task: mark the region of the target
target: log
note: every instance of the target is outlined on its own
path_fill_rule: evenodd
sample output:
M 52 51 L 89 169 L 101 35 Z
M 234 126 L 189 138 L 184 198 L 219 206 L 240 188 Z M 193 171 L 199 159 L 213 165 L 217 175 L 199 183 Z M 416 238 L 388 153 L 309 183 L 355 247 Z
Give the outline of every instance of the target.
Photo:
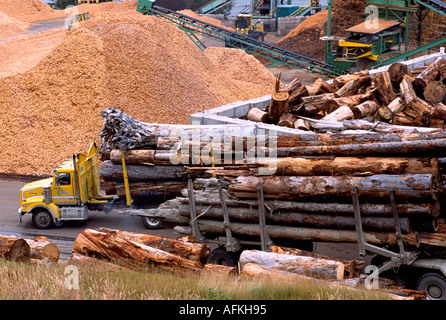
M 289 227 L 284 226 L 268 225 L 267 230 L 268 235 L 273 238 L 283 238 L 299 240 L 304 240 L 328 242 L 340 242 L 357 243 L 357 232 L 352 230 L 323 229 L 317 228 Z M 364 234 L 365 239 L 368 243 L 378 245 L 397 245 L 397 240 L 395 232 L 385 232 L 365 231 Z M 230 227 L 233 233 L 243 235 L 259 237 L 260 233 L 259 224 L 254 224 L 231 222 Z M 217 221 L 198 219 L 198 224 L 200 231 L 213 234 L 225 234 L 226 229 L 222 222 Z M 419 246 L 419 239 L 417 231 L 402 235 L 403 241 L 412 246 Z M 181 234 L 191 234 L 191 227 L 177 226 L 173 229 Z
M 341 121 L 349 119 L 352 119 L 354 116 L 354 114 L 349 106 L 342 106 L 341 107 L 337 109 L 331 113 L 322 118 L 321 120 L 328 121 Z
M 130 194 L 132 198 L 136 201 L 143 201 L 150 202 L 154 197 L 161 198 L 169 198 L 174 197 L 181 194 L 181 190 L 187 187 L 187 182 L 173 181 L 156 181 L 152 182 L 129 183 Z M 123 184 L 117 184 L 115 193 L 118 197 L 122 198 L 126 196 L 125 185 Z
M 432 114 L 432 118 L 444 120 L 446 120 L 446 105 L 441 102 L 433 104 L 435 109 L 434 108 L 434 112 Z
M 407 65 L 402 63 L 393 63 L 387 70 L 389 74 L 391 80 L 394 85 L 396 89 L 405 75 L 412 77 L 412 73 Z
M 175 165 L 162 166 L 126 165 L 126 169 L 127 168 L 129 180 L 134 182 L 139 181 L 146 181 L 150 180 L 154 181 L 161 180 L 175 180 L 182 179 L 182 173 L 185 171 L 184 166 L 173 166 Z M 115 181 L 123 181 L 123 170 L 122 165 L 113 164 L 111 161 L 108 160 L 103 162 L 100 170 L 100 174 L 103 179 L 108 182 Z
M 26 240 L 20 238 L 15 235 L 0 235 L 0 258 L 16 262 L 30 262 L 31 250 Z
M 318 78 L 313 84 L 309 85 L 305 85 L 306 88 L 309 96 L 313 96 L 317 94 L 318 94 L 321 89 L 323 82 L 324 81 L 320 78 Z
M 400 89 L 400 93 L 403 101 L 406 106 L 410 105 L 412 101 L 416 98 L 416 94 L 413 87 L 411 80 L 406 77 L 400 81 L 400 86 L 399 84 Z M 401 111 L 397 111 L 395 112 L 399 112 Z
M 324 214 L 333 214 L 344 215 L 353 214 L 353 204 L 337 203 L 303 202 L 289 201 L 278 201 L 270 200 L 265 202 L 265 205 L 272 214 L 275 211 L 287 211 L 308 212 Z M 423 215 L 437 217 L 440 213 L 440 204 L 438 200 L 432 203 L 412 203 L 408 204 L 404 203 L 397 204 L 397 213 L 401 216 Z M 364 203 L 359 206 L 362 215 L 365 216 L 390 216 L 393 214 L 391 205 L 387 204 Z M 256 208 L 258 204 L 257 201 L 247 200 L 226 200 L 227 207 L 237 207 L 241 210 L 247 207 L 252 207 Z M 205 197 L 202 194 L 201 197 L 196 197 L 195 201 L 197 205 L 210 206 L 220 206 L 220 201 Z M 177 199 L 180 203 L 185 204 L 189 203 L 188 198 L 177 197 Z
M 258 165 L 276 169 L 274 174 L 279 175 L 294 175 L 298 176 L 315 175 L 341 175 L 345 174 L 354 175 L 391 174 L 431 174 L 436 175 L 439 173 L 438 158 L 408 157 L 387 157 L 335 157 L 332 159 L 327 159 L 295 157 L 283 157 L 271 160 L 260 161 Z
M 204 263 L 210 254 L 210 249 L 208 245 L 204 244 L 195 243 L 151 235 L 131 232 L 105 228 L 96 228 L 97 231 L 115 234 L 128 240 L 143 244 L 181 257 L 181 258 Z
M 411 124 L 415 126 L 424 126 L 428 127 L 430 125 L 430 121 L 435 108 L 434 107 L 418 97 L 415 97 L 408 106 L 404 109 L 404 114 L 414 120 L 411 120 Z
M 320 259 L 331 260 L 337 261 L 343 263 L 344 267 L 344 279 L 359 277 L 363 268 L 365 264 L 365 261 L 353 260 L 339 259 L 299 249 L 295 248 L 290 248 L 273 245 L 269 247 L 268 252 L 301 256 L 307 256 L 316 258 Z
M 226 276 L 233 277 L 237 276 L 239 272 L 237 267 L 232 267 L 207 263 L 208 264 L 205 264 L 202 270 L 202 274 L 207 274 L 213 276 Z
M 336 91 L 336 95 L 339 97 L 344 97 L 351 96 L 356 94 L 359 88 L 359 83 L 357 79 L 353 79 L 349 81 L 343 86 L 338 90 Z
M 380 121 L 381 121 L 389 123 L 393 118 L 393 114 L 391 110 L 386 106 L 379 106 L 377 113 L 376 111 L 377 116 L 375 118 L 379 119 L 377 120 Z M 373 117 L 372 115 L 371 117 Z
M 402 155 L 431 156 L 441 156 L 446 150 L 446 141 L 439 139 L 434 140 L 412 141 L 372 143 L 335 145 L 329 146 L 308 146 L 284 148 L 277 148 L 277 157 L 306 156 L 362 156 L 385 155 Z
M 296 119 L 293 126 L 294 126 L 295 129 L 306 131 L 310 131 L 311 130 L 311 126 L 309 121 L 302 119 Z
M 73 252 L 112 262 L 125 267 L 139 270 L 143 270 L 150 266 L 154 267 L 158 267 L 166 270 L 178 272 L 184 272 L 191 271 L 198 272 L 202 266 L 200 262 L 188 260 L 162 250 L 150 247 L 146 245 L 126 239 L 113 232 L 99 231 L 90 229 L 86 229 L 79 234 L 73 246 Z
M 424 232 L 419 234 L 419 238 L 420 244 L 430 246 L 438 247 L 442 247 L 446 248 L 446 233 L 438 233 L 440 232 L 434 233 L 430 233 L 426 232 L 425 234 Z
M 355 230 L 355 220 L 352 212 L 349 216 L 345 216 L 330 214 L 304 213 L 300 212 L 285 212 L 275 212 L 271 213 L 266 216 L 266 222 L 272 225 L 279 225 L 338 229 Z M 362 219 L 363 230 L 390 231 L 395 231 L 395 226 L 393 217 L 364 216 Z M 227 210 L 231 221 L 241 221 L 258 222 L 258 212 L 257 208 L 246 208 L 228 207 Z M 224 217 L 224 213 L 221 207 L 214 207 L 196 206 L 197 215 L 204 213 L 204 217 L 209 218 L 216 218 L 220 219 Z M 412 229 L 412 225 L 407 217 L 400 217 L 399 220 L 401 231 L 408 234 Z M 179 214 L 183 216 L 190 216 L 190 210 L 188 205 L 183 205 L 179 207 Z
M 267 112 L 258 108 L 252 108 L 248 111 L 247 116 L 247 120 L 258 122 L 267 123 L 269 123 L 269 119 L 270 120 Z
M 435 200 L 438 198 L 437 191 L 437 179 L 435 175 L 425 174 L 389 175 L 382 174 L 363 177 L 351 176 L 278 176 L 257 177 L 253 176 L 239 177 L 231 181 L 228 189 L 231 194 L 239 198 L 252 197 L 251 193 L 257 193 L 258 182 L 263 184 L 264 194 L 265 198 L 272 198 L 295 199 L 314 197 L 327 198 L 351 199 L 351 191 L 353 186 L 358 186 L 359 190 L 359 196 L 369 199 L 373 199 L 388 198 L 390 191 L 394 190 L 396 198 L 405 200 L 412 199 Z
M 60 255 L 60 251 L 58 247 L 47 238 L 43 236 L 39 236 L 30 240 L 26 240 L 30 247 L 31 253 L 30 259 L 36 259 L 41 261 L 53 263 L 57 263 L 59 259 Z
M 374 94 L 379 104 L 387 105 L 395 99 L 395 95 L 393 91 L 393 86 L 388 72 L 384 71 L 385 72 L 379 72 L 374 75 L 372 81 L 375 89 Z
M 424 99 L 432 103 L 436 103 L 443 102 L 445 98 L 446 94 L 446 87 L 442 82 L 436 81 L 432 81 L 425 87 L 424 92 Z
M 292 128 L 294 128 L 294 122 L 295 120 L 292 114 L 291 114 L 287 112 L 285 113 L 283 113 L 279 118 L 277 124 L 278 126 L 282 126 Z
M 358 119 L 363 118 L 367 116 L 372 115 L 378 110 L 378 105 L 373 101 L 366 101 L 354 107 L 350 110 L 353 112 L 355 118 Z
M 387 107 L 389 108 L 392 113 L 396 113 L 401 112 L 405 109 L 405 105 L 403 100 L 399 97 L 398 97 L 390 103 Z
M 295 104 L 299 103 L 301 98 L 306 95 L 308 94 L 306 87 L 307 86 L 302 86 L 293 92 L 290 92 L 289 95 L 288 102 L 290 106 L 294 106 Z
M 346 83 L 354 79 L 354 80 L 358 81 L 359 88 L 360 87 L 365 86 L 371 83 L 372 80 L 369 74 L 369 70 L 364 70 L 357 73 L 344 75 L 336 77 L 333 81 L 333 85 L 338 88 L 339 88 L 343 87 Z
M 287 91 L 280 90 L 280 79 L 281 75 L 280 73 L 276 80 L 275 89 L 271 96 L 271 101 L 266 110 L 268 114 L 269 119 L 274 123 L 276 123 L 282 114 L 289 112 L 289 104 L 288 100 L 289 96 L 289 92 Z
M 432 63 L 421 73 L 416 78 L 421 80 L 425 83 L 426 87 L 431 81 L 439 80 L 443 80 L 439 78 L 442 77 L 443 79 L 446 72 L 446 61 L 444 58 L 440 57 Z
M 146 163 L 155 164 L 155 154 L 156 150 L 128 150 L 124 152 L 125 164 L 142 164 Z M 121 165 L 122 161 L 121 157 L 122 153 L 119 149 L 115 149 L 110 151 L 110 159 L 112 163 Z
M 242 270 L 247 263 L 253 263 L 271 268 L 277 270 L 299 274 L 305 276 L 321 279 L 332 280 L 342 280 L 344 277 L 344 267 L 343 263 L 337 261 L 304 256 L 299 256 L 252 250 L 244 250 L 240 256 L 239 263 Z
M 307 280 L 311 278 L 294 273 L 290 272 L 287 272 L 271 268 L 261 265 L 253 263 L 246 263 L 243 268 L 240 272 L 240 276 L 244 278 L 269 279 L 275 281 L 282 280 L 286 281 L 295 280 Z
M 310 96 L 302 97 L 302 101 L 307 105 L 316 106 L 320 106 L 327 102 L 336 98 L 337 98 L 337 95 L 334 93 L 324 93 L 322 94 Z

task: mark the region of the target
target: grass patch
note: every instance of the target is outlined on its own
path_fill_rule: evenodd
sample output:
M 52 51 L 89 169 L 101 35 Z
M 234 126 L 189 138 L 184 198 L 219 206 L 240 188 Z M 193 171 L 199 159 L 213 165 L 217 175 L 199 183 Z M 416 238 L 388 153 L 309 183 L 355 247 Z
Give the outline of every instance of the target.
M 256 280 L 212 275 L 180 274 L 154 269 L 146 271 L 114 270 L 92 265 L 77 264 L 78 278 L 78 283 L 71 281 L 73 273 L 66 270 L 67 265 L 59 264 L 50 266 L 16 263 L 0 259 L 0 300 L 30 300 L 34 299 L 43 300 L 188 300 L 378 300 L 389 299 L 389 296 L 378 291 L 360 290 L 354 290 L 310 280 L 276 281 L 265 279 Z M 67 280 L 70 287 L 78 286 L 74 289 L 66 289 Z

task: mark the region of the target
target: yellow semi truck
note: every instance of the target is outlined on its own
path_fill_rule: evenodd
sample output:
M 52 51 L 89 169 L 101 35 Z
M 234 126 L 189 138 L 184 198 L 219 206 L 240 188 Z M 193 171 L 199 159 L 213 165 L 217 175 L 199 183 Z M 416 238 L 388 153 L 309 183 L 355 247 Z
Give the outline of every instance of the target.
M 98 149 L 95 143 L 92 143 L 86 155 L 81 153 L 76 155 L 57 166 L 53 171 L 53 177 L 33 182 L 25 185 L 20 191 L 20 199 L 19 218 L 28 213 L 32 214 L 33 222 L 37 228 L 44 229 L 62 225 L 63 221 L 72 220 L 86 220 L 88 217 L 88 210 L 108 211 L 114 197 L 103 196 L 99 194 L 100 185 L 98 157 Z

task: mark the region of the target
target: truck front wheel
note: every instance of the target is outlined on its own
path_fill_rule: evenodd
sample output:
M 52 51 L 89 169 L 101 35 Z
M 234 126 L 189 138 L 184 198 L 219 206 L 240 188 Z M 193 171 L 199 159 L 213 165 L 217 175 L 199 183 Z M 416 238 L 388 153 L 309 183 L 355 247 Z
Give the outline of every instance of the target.
M 427 273 L 422 276 L 418 281 L 417 286 L 417 290 L 424 291 L 428 293 L 428 299 L 433 300 L 446 300 L 446 278 L 441 275 L 437 273 Z
M 47 229 L 52 228 L 54 224 L 52 216 L 47 210 L 42 209 L 35 211 L 33 214 L 33 222 L 36 228 L 41 229 Z

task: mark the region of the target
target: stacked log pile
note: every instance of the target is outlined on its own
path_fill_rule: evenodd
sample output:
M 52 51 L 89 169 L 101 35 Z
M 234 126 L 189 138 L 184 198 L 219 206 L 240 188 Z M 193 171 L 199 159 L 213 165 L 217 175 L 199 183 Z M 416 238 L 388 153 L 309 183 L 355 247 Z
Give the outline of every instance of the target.
M 228 213 L 231 229 L 235 237 L 259 237 L 259 211 L 264 209 L 266 214 L 267 232 L 273 240 L 290 239 L 321 241 L 357 242 L 353 212 L 353 188 L 357 188 L 366 241 L 378 245 L 397 245 L 390 196 L 393 192 L 403 238 L 407 245 L 415 247 L 422 245 L 444 248 L 446 244 L 446 235 L 441 227 L 444 216 L 441 196 L 445 190 L 443 180 L 446 145 L 446 134 L 441 128 L 425 126 L 437 117 L 443 103 L 431 96 L 439 94 L 443 99 L 441 87 L 443 60 L 437 60 L 416 77 L 403 65 L 394 63 L 388 71 L 371 77 L 367 71 L 336 78 L 331 85 L 322 80 L 311 86 L 301 86 L 296 79 L 286 87 L 286 94 L 275 94 L 267 111 L 277 120 L 287 104 L 301 119 L 309 121 L 311 131 L 296 130 L 296 134 L 282 135 L 236 135 L 241 129 L 229 126 L 206 127 L 159 125 L 142 123 L 115 109 L 104 109 L 105 122 L 101 135 L 101 151 L 104 161 L 101 171 L 102 178 L 112 182 L 122 179 L 121 153 L 126 160 L 132 191 L 141 192 L 150 185 L 168 189 L 165 181 L 169 180 L 176 197 L 156 209 L 145 210 L 140 214 L 174 222 L 182 233 L 190 233 L 191 210 L 199 217 L 196 221 L 201 232 L 212 236 L 225 235 L 227 228 L 223 222 L 224 211 Z M 323 119 L 343 106 L 348 106 L 353 116 L 349 119 Z M 222 186 L 226 198 L 222 201 L 215 177 L 224 182 Z M 188 177 L 194 179 L 193 204 L 187 182 Z M 123 182 L 118 182 L 119 193 L 123 194 Z M 259 187 L 261 187 L 264 201 L 259 201 Z M 426 84 L 421 98 L 420 89 L 422 82 Z M 211 140 L 219 133 L 224 139 Z M 279 80 L 275 90 L 281 92 Z M 298 115 L 305 110 L 305 117 Z
M 302 85 L 297 78 L 286 86 L 281 86 L 279 76 L 270 103 L 265 110 L 254 108 L 250 110 L 247 116 L 248 120 L 267 123 L 271 123 L 301 130 L 311 130 L 316 129 L 312 124 L 318 120 L 325 121 L 341 121 L 353 119 L 363 119 L 367 121 L 381 121 L 395 125 L 443 128 L 446 117 L 446 87 L 443 82 L 446 75 L 446 60 L 439 58 L 415 77 L 405 64 L 396 63 L 389 67 L 388 71 L 380 72 L 370 76 L 368 70 L 362 71 L 355 74 L 339 76 L 329 83 L 320 78 L 310 85 Z

